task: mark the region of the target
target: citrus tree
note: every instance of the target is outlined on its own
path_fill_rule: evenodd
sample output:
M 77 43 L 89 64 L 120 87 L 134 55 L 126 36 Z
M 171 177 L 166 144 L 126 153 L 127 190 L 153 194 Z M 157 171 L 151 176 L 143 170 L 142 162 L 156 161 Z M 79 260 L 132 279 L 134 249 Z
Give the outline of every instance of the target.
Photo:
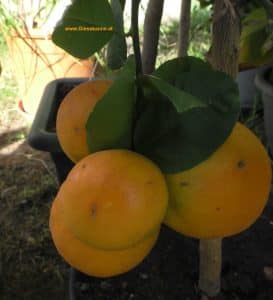
M 61 187 L 51 210 L 50 226 L 56 247 L 69 263 L 87 274 L 100 277 L 111 276 L 130 270 L 147 255 L 156 241 L 162 222 L 182 235 L 200 238 L 200 267 L 199 288 L 210 297 L 216 295 L 220 289 L 221 257 L 221 239 L 245 230 L 260 216 L 270 192 L 271 170 L 270 161 L 264 148 L 254 134 L 238 121 L 240 109 L 238 87 L 234 80 L 238 69 L 240 30 L 240 21 L 235 0 L 217 0 L 213 1 L 212 42 L 207 61 L 186 55 L 186 47 L 180 47 L 179 57 L 165 62 L 156 69 L 154 68 L 163 0 L 151 0 L 148 6 L 145 22 L 144 44 L 142 55 L 139 40 L 138 15 L 140 0 L 131 0 L 131 28 L 128 34 L 124 32 L 123 19 L 124 0 L 75 0 L 67 9 L 53 34 L 53 41 L 71 54 L 79 58 L 87 58 L 106 46 L 109 65 L 113 71 L 107 79 L 93 80 L 78 86 L 66 96 L 59 108 L 56 127 L 59 140 L 64 151 L 76 164 Z M 189 5 L 182 4 L 181 20 L 189 20 Z M 133 55 L 127 56 L 127 35 L 132 37 Z M 187 32 L 181 32 L 180 42 L 187 41 Z M 91 256 L 95 257 L 95 264 L 89 261 Z M 152 16 L 151 11 L 156 8 L 158 12 Z

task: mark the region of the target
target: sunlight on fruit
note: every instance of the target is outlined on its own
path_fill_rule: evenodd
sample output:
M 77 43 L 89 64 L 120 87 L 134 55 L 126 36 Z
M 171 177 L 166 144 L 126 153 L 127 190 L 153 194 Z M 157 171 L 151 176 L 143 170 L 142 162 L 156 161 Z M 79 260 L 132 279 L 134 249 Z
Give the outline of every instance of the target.
M 85 126 L 90 113 L 94 108 L 96 104 L 104 95 L 112 84 L 112 81 L 108 80 L 91 80 L 78 85 L 66 95 L 59 108 L 58 111 L 56 123 L 56 131 L 59 142 L 66 155 L 74 162 L 78 161 L 89 154 L 89 151 L 87 143 L 86 131 Z

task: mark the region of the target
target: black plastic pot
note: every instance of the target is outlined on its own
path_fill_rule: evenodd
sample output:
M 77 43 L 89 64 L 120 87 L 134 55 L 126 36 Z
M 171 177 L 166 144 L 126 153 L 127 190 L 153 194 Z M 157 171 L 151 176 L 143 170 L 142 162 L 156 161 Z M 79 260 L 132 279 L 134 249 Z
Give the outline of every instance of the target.
M 28 144 L 35 149 L 42 151 L 49 152 L 55 165 L 59 182 L 62 183 L 73 166 L 74 164 L 63 152 L 58 141 L 55 129 L 57 111 L 60 104 L 66 94 L 73 88 L 80 83 L 89 79 L 87 78 L 62 78 L 50 82 L 45 89 L 37 112 L 28 136 Z
M 258 89 L 261 93 L 263 103 L 264 113 L 264 120 L 265 132 L 269 149 L 272 156 L 273 152 L 273 83 L 270 79 L 270 75 L 273 70 L 273 66 L 270 66 L 262 70 L 260 70 L 256 76 L 255 80 L 255 84 Z

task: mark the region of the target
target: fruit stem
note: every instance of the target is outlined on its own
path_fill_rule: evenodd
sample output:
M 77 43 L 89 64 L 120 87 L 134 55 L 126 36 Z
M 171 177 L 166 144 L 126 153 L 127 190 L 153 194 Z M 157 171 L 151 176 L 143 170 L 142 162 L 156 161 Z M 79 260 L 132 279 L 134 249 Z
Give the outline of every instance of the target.
M 142 62 L 141 52 L 140 48 L 139 33 L 138 21 L 139 15 L 139 8 L 140 0 L 132 0 L 131 17 L 131 28 L 130 30 L 133 41 L 133 46 L 135 58 L 136 66 L 136 79 L 140 76 L 143 75 Z M 137 80 L 136 80 L 137 86 L 137 92 L 136 99 L 137 99 L 136 103 L 137 103 L 139 99 L 143 98 L 143 91 Z M 135 115 L 133 120 L 132 131 L 134 131 L 135 125 L 139 116 L 139 114 L 136 109 Z M 134 142 L 134 135 L 132 135 L 132 139 L 131 148 L 134 152 L 135 149 Z
M 135 56 L 136 64 L 136 75 L 137 77 L 143 73 L 142 68 L 142 61 L 140 48 L 139 35 L 138 18 L 139 12 L 139 8 L 140 0 L 132 0 L 131 20 L 131 26 L 133 43 L 133 47 Z
M 200 290 L 209 297 L 215 297 L 220 291 L 221 265 L 222 267 L 222 239 L 218 238 L 219 239 L 210 239 L 206 240 L 202 238 L 199 243 L 199 252 L 200 256 L 199 261 L 199 281 L 198 285 Z

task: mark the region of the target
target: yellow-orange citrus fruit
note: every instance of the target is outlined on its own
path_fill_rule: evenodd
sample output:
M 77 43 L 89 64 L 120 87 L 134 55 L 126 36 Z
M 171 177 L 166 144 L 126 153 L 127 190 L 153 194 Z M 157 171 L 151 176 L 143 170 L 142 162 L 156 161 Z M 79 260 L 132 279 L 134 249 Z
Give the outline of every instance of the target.
M 263 146 L 259 140 L 248 128 L 237 122 L 231 134 L 227 139 L 208 159 L 188 170 L 176 174 L 166 175 L 167 184 L 169 189 L 169 205 L 165 219 L 165 223 L 175 230 L 188 236 L 204 239 L 229 236 L 240 232 L 252 225 L 262 212 L 268 198 L 270 190 L 272 173 L 270 160 Z
M 60 254 L 71 266 L 88 275 L 98 277 L 108 277 L 117 275 L 129 271 L 137 265 L 149 254 L 157 239 L 159 232 L 159 228 L 153 233 L 151 235 L 144 239 L 134 246 L 123 250 L 102 250 L 92 247 L 77 239 L 64 223 L 63 215 L 63 211 L 61 199 L 57 197 L 54 201 L 51 210 L 49 223 L 50 229 L 55 246 Z
M 88 155 L 75 165 L 68 175 L 67 179 L 62 185 L 58 193 L 58 197 L 63 201 L 65 223 L 79 240 L 98 248 L 105 249 L 120 249 L 127 248 L 137 243 L 157 229 L 163 220 L 166 212 L 168 197 L 168 192 L 164 176 L 158 167 L 152 162 L 144 156 L 128 150 L 105 150 Z
M 90 153 L 88 148 L 86 131 L 85 126 L 90 113 L 91 113 L 97 103 L 105 94 L 113 82 L 109 80 L 92 80 L 80 84 L 71 90 L 66 96 L 61 103 L 58 110 L 56 122 L 56 131 L 59 142 L 65 154 L 74 162 L 76 162 Z

